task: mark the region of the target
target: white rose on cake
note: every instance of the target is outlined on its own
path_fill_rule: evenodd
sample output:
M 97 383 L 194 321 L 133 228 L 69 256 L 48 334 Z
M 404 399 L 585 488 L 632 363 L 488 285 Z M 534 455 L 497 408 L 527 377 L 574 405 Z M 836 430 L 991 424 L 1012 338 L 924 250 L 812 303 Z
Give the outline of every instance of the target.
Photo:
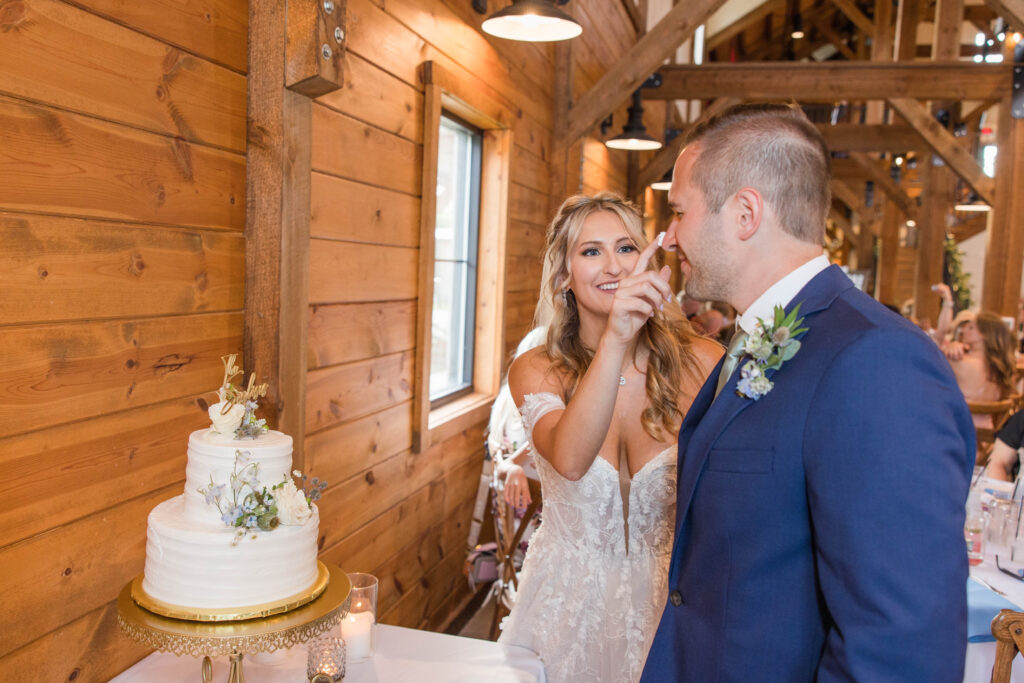
M 209 407 L 208 412 L 212 424 L 212 428 L 215 432 L 226 435 L 233 435 L 240 425 L 245 413 L 245 406 L 240 404 L 235 404 L 225 413 L 222 412 L 226 402 L 222 401 Z
M 312 514 L 311 508 L 303 492 L 298 490 L 293 481 L 288 479 L 273 491 L 276 501 L 279 519 L 282 524 L 289 525 L 301 525 L 307 521 Z

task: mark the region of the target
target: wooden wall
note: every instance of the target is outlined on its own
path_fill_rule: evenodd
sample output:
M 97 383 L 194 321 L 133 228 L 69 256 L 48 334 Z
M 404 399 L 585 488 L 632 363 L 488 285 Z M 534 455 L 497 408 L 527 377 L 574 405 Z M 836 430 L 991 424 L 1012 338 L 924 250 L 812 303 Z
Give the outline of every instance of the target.
M 113 598 L 143 567 L 146 517 L 153 506 L 182 490 L 187 434 L 206 423 L 204 405 L 221 378 L 220 355 L 240 351 L 243 319 L 247 4 L 242 0 L 159 0 L 136 4 L 112 0 L 26 0 L 0 7 L 0 270 L 5 276 L 0 311 L 0 590 L 5 622 L 0 647 L 0 681 L 105 681 L 146 654 L 117 631 Z M 410 449 L 423 92 L 416 73 L 421 61 L 432 60 L 515 113 L 505 330 L 506 350 L 528 330 L 537 293 L 544 227 L 548 219 L 548 157 L 552 124 L 553 52 L 551 47 L 484 39 L 476 29 L 481 20 L 463 0 L 348 0 L 346 87 L 314 102 L 306 438 L 307 469 L 331 482 L 320 507 L 323 557 L 349 570 L 370 570 L 382 578 L 380 605 L 384 622 L 436 629 L 467 594 L 460 566 L 481 464 L 482 423 L 418 455 Z M 576 0 L 572 5 L 585 30 L 577 58 L 576 93 L 589 87 L 636 39 L 624 11 L 603 0 Z M 625 189 L 625 156 L 588 142 L 581 181 L 585 189 Z
M 111 601 L 143 565 L 146 516 L 155 503 L 181 492 L 187 433 L 204 424 L 203 395 L 220 383 L 222 354 L 240 351 L 244 278 L 246 57 L 247 6 L 242 0 L 126 3 L 109 0 L 27 0 L 0 7 L 0 273 L 0 499 L 0 601 L 4 613 L 0 651 L 0 681 L 106 681 L 146 653 L 119 634 Z

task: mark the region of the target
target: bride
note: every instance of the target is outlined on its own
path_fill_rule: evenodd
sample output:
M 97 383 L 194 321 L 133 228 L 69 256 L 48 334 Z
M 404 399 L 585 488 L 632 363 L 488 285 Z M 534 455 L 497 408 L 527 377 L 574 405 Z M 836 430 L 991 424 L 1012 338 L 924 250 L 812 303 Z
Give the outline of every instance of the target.
M 630 682 L 638 680 L 664 605 L 674 520 L 676 469 L 676 435 L 682 417 L 723 351 L 720 346 L 695 334 L 674 303 L 666 267 L 659 272 L 649 265 L 658 244 L 646 242 L 637 208 L 612 193 L 567 198 L 549 228 L 539 310 L 554 310 L 545 344 L 520 356 L 509 370 L 509 385 L 532 441 L 542 488 L 545 515 L 525 560 L 515 607 L 505 621 L 499 642 L 525 646 L 539 653 L 552 682 Z

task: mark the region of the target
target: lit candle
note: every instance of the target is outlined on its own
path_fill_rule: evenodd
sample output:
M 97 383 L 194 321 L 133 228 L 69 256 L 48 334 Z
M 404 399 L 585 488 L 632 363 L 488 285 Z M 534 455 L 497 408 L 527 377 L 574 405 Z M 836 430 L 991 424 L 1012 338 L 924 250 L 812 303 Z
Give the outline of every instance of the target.
M 356 661 L 365 659 L 373 655 L 373 631 L 375 620 L 373 613 L 368 611 L 350 612 L 342 622 L 342 637 L 346 644 L 347 657 L 349 661 Z

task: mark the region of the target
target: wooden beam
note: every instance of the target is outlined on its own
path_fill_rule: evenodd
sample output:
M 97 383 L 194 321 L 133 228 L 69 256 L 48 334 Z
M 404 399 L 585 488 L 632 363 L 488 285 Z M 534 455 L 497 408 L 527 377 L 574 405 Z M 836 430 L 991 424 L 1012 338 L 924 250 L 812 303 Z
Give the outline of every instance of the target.
M 899 213 L 893 203 L 887 203 L 883 210 L 879 244 L 879 254 L 877 276 L 876 296 L 877 300 L 884 304 L 898 305 L 899 236 L 899 229 L 902 221 Z
M 963 0 L 937 0 L 935 12 L 935 34 L 932 46 L 932 61 L 954 61 L 960 57 L 959 46 L 959 41 L 963 20 Z
M 1017 30 L 1024 30 L 1024 0 L 986 0 L 986 4 L 998 15 L 1001 16 Z
M 930 288 L 935 284 L 942 281 L 944 245 L 946 224 L 952 197 L 952 176 L 946 167 L 935 164 L 932 157 L 926 156 L 918 163 L 918 171 L 922 186 L 922 204 L 918 226 L 918 241 L 914 280 L 914 311 L 919 321 L 936 325 L 939 312 L 939 298 Z
M 840 123 L 835 125 L 818 124 L 818 129 L 823 134 L 830 151 L 905 153 L 911 151 L 922 151 L 928 149 L 927 143 L 910 126 L 899 124 L 875 125 Z
M 637 35 L 642 35 L 646 29 L 645 20 L 641 13 L 640 9 L 634 0 L 621 0 L 622 4 L 628 15 Z
M 865 15 L 852 0 L 832 0 L 833 4 L 856 25 L 858 29 L 868 36 L 873 36 L 875 32 L 874 22 Z
M 912 98 L 889 98 L 890 104 L 908 123 L 914 127 L 935 153 L 983 199 L 990 204 L 995 200 L 995 181 L 986 175 L 979 164 L 970 153 L 959 144 L 950 132 L 940 125 L 924 106 Z
M 815 16 L 811 21 L 812 25 L 816 27 L 819 32 L 846 58 L 850 60 L 854 60 L 858 57 L 847 44 L 844 39 L 840 36 L 828 25 L 828 21 L 819 16 Z
M 866 226 L 870 230 L 875 227 L 875 218 L 873 210 L 865 205 L 863 189 L 859 192 L 844 181 L 833 177 L 831 182 L 832 196 L 847 205 L 860 220 L 862 227 Z
M 920 20 L 921 8 L 921 0 L 898 0 L 897 15 L 897 20 L 895 32 L 894 57 L 896 61 L 909 62 L 915 58 L 917 41 L 917 28 Z
M 894 33 L 893 10 L 892 0 L 875 0 L 874 13 L 874 28 L 870 48 L 870 59 L 875 62 L 893 62 Z M 885 122 L 885 103 L 877 101 L 867 102 L 866 123 L 871 124 L 880 124 Z
M 784 6 L 783 0 L 766 0 L 759 5 L 718 32 L 708 37 L 706 45 L 709 52 L 722 46 L 732 39 L 772 14 L 776 10 Z
M 1022 264 L 1024 257 L 1024 194 L 1021 190 L 1024 179 L 1024 119 L 1012 118 L 1010 97 L 1006 97 L 1000 105 L 998 137 L 997 142 L 1000 152 L 996 159 L 996 201 L 989 215 L 981 308 L 1016 318 L 1021 286 Z
M 663 61 L 672 55 L 679 45 L 691 37 L 698 26 L 702 25 L 726 0 L 695 0 L 676 5 L 619 60 L 572 108 L 565 138 L 568 145 L 582 136 L 613 111 L 654 72 Z M 671 99 L 695 99 L 692 95 L 685 94 Z
M 637 191 L 642 192 L 647 186 L 661 178 L 672 169 L 677 157 L 682 150 L 688 131 L 731 106 L 741 101 L 737 98 L 723 97 L 715 100 L 704 109 L 698 119 L 669 143 L 661 148 L 649 162 L 637 173 Z
M 249 55 L 247 128 L 249 132 L 246 156 L 246 228 L 245 311 L 243 337 L 243 369 L 256 375 L 258 381 L 269 383 L 262 414 L 270 425 L 293 435 L 293 461 L 298 469 L 303 466 L 303 436 L 305 429 L 305 382 L 308 315 L 308 293 L 312 103 L 308 97 L 286 87 L 286 14 L 283 3 L 251 3 L 249 7 Z
M 848 242 L 856 248 L 859 244 L 862 236 L 856 233 L 850 220 L 838 209 L 832 205 L 829 210 L 829 218 L 835 223 L 836 227 L 842 229 L 844 240 Z
M 783 62 L 758 63 L 679 65 L 661 67 L 662 87 L 644 92 L 645 99 L 710 99 L 723 96 L 732 96 L 747 99 L 795 99 L 802 102 L 834 102 L 840 100 L 887 99 L 895 92 L 909 98 L 974 100 L 999 98 L 1010 89 L 1012 68 L 1010 64 L 910 63 L 831 62 L 818 64 Z
M 893 180 L 888 170 L 888 162 L 870 158 L 866 153 L 851 153 L 849 157 L 863 169 L 875 186 L 883 191 L 892 203 L 894 203 L 907 218 L 917 220 L 917 206 L 915 200 L 909 197 L 903 188 Z

